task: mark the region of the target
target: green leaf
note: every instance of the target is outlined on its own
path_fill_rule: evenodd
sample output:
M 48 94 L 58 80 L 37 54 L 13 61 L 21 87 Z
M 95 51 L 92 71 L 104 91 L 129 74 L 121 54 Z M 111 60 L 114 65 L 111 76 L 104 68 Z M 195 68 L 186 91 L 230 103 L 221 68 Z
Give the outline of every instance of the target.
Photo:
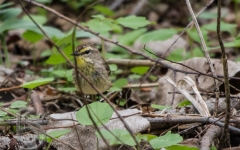
M 191 39 L 192 39 L 196 42 L 201 43 L 201 41 L 198 33 L 196 29 L 195 28 L 193 29 L 187 29 L 187 32 Z M 206 42 L 208 39 L 208 31 L 202 28 L 201 27 L 201 31 L 204 39 Z
M 19 29 L 27 29 L 35 27 L 35 24 L 31 22 L 23 20 L 15 19 L 13 20 L 8 20 L 3 22 L 0 26 L 0 33 L 1 33 L 8 30 Z
M 113 72 L 117 70 L 118 68 L 119 67 L 115 64 L 110 64 L 109 66 L 111 71 Z
M 153 139 L 158 137 L 158 136 L 151 134 L 143 134 L 143 138 L 141 139 L 146 139 L 146 141 L 149 141 Z
M 64 88 L 56 88 L 60 91 L 67 92 L 71 92 L 76 91 L 76 88 L 74 87 L 68 87 Z
M 177 62 L 182 61 L 186 59 L 186 56 L 184 59 L 183 54 L 183 49 L 176 49 L 178 50 L 174 50 L 167 58 L 169 60 L 171 60 Z
M 43 3 L 52 3 L 52 0 L 35 0 L 36 2 Z
M 26 40 L 31 41 L 29 42 L 35 43 L 39 41 L 43 38 L 43 35 L 37 33 L 33 31 L 28 30 L 26 31 L 22 34 L 22 37 Z
M 113 16 L 114 14 L 114 12 L 112 10 L 105 6 L 101 5 L 97 5 L 93 7 L 93 8 L 101 13 L 106 15 L 109 16 Z
M 214 12 L 205 11 L 201 13 L 198 17 L 198 18 L 205 19 L 213 19 L 217 18 L 217 14 L 218 13 Z
M 6 112 L 0 110 L 0 117 L 4 117 L 8 114 Z
M 47 21 L 47 20 L 46 16 L 42 15 L 38 15 L 32 14 L 30 15 L 34 20 L 35 21 L 40 25 L 42 25 L 46 23 Z M 29 17 L 30 16 L 26 15 L 22 17 L 23 20 L 32 21 Z
M 133 29 L 137 29 L 141 27 L 143 27 L 151 23 L 147 20 L 146 19 L 145 17 L 129 16 L 124 18 L 122 17 L 117 19 L 116 22 L 126 27 L 132 28 Z
M 112 30 L 111 25 L 112 27 L 112 24 L 110 20 L 100 17 L 100 15 L 94 17 L 97 19 L 92 19 L 85 24 L 92 30 L 99 33 L 104 35 L 108 35 L 108 32 Z
M 73 69 L 69 69 L 71 70 L 56 70 L 52 71 L 53 75 L 54 75 L 58 77 L 65 78 L 69 81 L 73 81 L 73 75 L 72 77 Z
M 68 129 L 61 129 L 63 130 L 58 130 L 47 133 L 48 135 L 54 138 L 58 138 L 70 132 L 72 130 Z M 53 141 L 53 139 L 43 134 L 41 134 L 37 137 L 41 140 L 45 140 L 49 143 Z
M 5 8 L 9 6 L 14 5 L 14 3 L 12 2 L 8 2 L 6 3 L 1 3 L 0 8 L 1 9 Z
M 240 47 L 240 39 L 236 39 L 233 41 L 224 43 L 224 46 L 229 48 L 234 47 Z
M 199 150 L 199 148 L 186 146 L 180 145 L 171 145 L 173 146 L 165 147 L 166 150 Z
M 3 22 L 7 20 L 10 20 L 15 18 L 19 15 L 21 15 L 19 14 L 23 11 L 19 8 L 9 8 L 1 10 L 0 11 L 0 21 Z
M 63 38 L 64 37 L 64 33 L 58 29 L 53 27 L 47 26 L 42 26 L 42 28 L 47 35 L 51 38 L 55 37 L 59 38 Z M 30 30 L 32 30 L 38 33 L 43 35 L 43 34 L 37 27 L 34 27 L 29 29 Z
M 223 22 L 221 22 L 221 31 L 229 32 L 230 34 L 234 34 L 236 30 L 237 25 L 236 24 L 232 24 Z M 207 24 L 203 26 L 202 27 L 202 28 L 210 31 L 215 31 L 216 33 L 217 23 L 218 22 L 212 22 L 214 23 Z
M 110 145 L 126 144 L 127 145 L 132 146 L 136 145 L 136 144 L 130 133 L 126 130 L 120 129 L 113 129 L 115 130 L 111 130 L 112 134 L 107 130 L 100 130 L 100 131 L 104 138 L 110 141 Z M 100 138 L 101 138 L 100 134 L 96 131 L 95 133 L 99 139 Z M 118 140 L 119 138 L 120 140 L 120 141 Z M 116 137 L 118 138 L 115 138 Z
M 141 75 L 145 74 L 145 72 L 146 74 L 149 69 L 149 67 L 135 67 L 131 69 L 131 72 Z
M 81 30 L 77 30 L 76 32 L 76 36 L 75 34 L 76 38 L 89 38 L 94 37 L 96 36 L 88 32 Z
M 127 100 L 125 99 L 120 99 L 116 100 L 116 103 L 120 106 L 122 107 L 126 104 Z
M 43 57 L 47 57 L 51 55 L 52 53 L 52 51 L 48 49 L 46 50 L 44 50 L 41 54 L 40 56 Z
M 149 141 L 151 142 L 149 142 L 151 146 L 155 149 L 157 149 L 162 148 L 174 145 L 179 143 L 184 139 L 178 134 L 172 134 L 170 131 L 163 136 L 157 137 L 159 138 L 155 138 L 151 140 Z
M 53 78 L 40 78 L 42 79 L 38 79 L 33 81 L 27 82 L 22 85 L 21 86 L 21 87 L 30 89 L 34 89 L 35 87 L 43 85 L 53 81 L 55 79 Z
M 136 40 L 138 38 L 148 30 L 145 28 L 140 28 L 142 29 L 135 30 L 127 33 L 118 37 L 118 42 L 124 45 L 132 45 Z
M 52 53 L 52 55 L 47 59 L 45 63 L 48 64 L 54 65 L 61 64 L 66 62 L 66 59 L 58 52 L 54 52 L 56 53 Z M 73 57 L 71 56 L 72 50 L 72 45 L 68 44 L 70 45 L 66 46 L 63 50 L 63 53 L 70 59 Z M 56 51 L 55 47 L 54 50 L 55 51 Z
M 100 125 L 107 123 L 110 119 L 114 111 L 113 110 L 109 105 L 110 104 L 106 103 L 105 103 L 96 102 L 92 103 L 83 107 L 77 112 L 76 117 L 76 118 L 80 124 L 85 125 L 93 125 L 93 120 L 98 126 L 102 126 Z M 88 112 L 86 107 L 90 108 L 89 109 L 89 114 Z M 91 117 L 89 116 L 90 114 L 91 116 Z M 91 119 L 92 117 L 92 121 Z
M 211 146 L 210 150 L 216 150 L 218 149 L 214 146 Z M 240 1 L 239 0 L 239 2 L 240 2 Z
M 120 34 L 124 31 L 123 30 L 122 26 L 121 26 L 118 24 L 112 24 L 111 27 L 113 31 L 114 32 Z
M 20 111 L 17 109 L 8 109 L 8 111 L 14 114 L 16 114 Z
M 113 83 L 113 86 L 108 90 L 113 91 L 121 91 L 122 87 L 127 85 L 128 84 L 128 80 L 124 78 L 120 79 L 119 79 Z
M 192 105 L 192 104 L 189 100 L 185 100 L 183 101 L 178 104 L 178 107 L 186 107 L 184 106 Z
M 22 108 L 27 106 L 27 102 L 23 101 L 13 101 L 15 102 L 11 103 L 10 108 L 14 109 L 17 108 Z
M 171 28 L 169 29 L 162 29 L 150 32 L 146 32 L 148 33 L 142 35 L 138 40 L 140 40 L 140 42 L 145 43 L 152 41 L 160 41 L 158 40 L 162 41 L 166 40 L 170 38 L 177 33 L 177 30 Z
M 152 107 L 156 109 L 163 110 L 167 108 L 167 109 L 172 107 L 170 106 L 166 106 L 154 104 L 151 104 L 151 108 Z

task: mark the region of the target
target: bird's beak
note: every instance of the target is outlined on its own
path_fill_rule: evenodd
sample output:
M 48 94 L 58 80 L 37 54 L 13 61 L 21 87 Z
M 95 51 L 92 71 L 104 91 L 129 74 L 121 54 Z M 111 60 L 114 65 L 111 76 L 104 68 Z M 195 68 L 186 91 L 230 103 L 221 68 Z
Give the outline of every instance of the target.
M 79 56 L 81 54 L 75 53 L 70 54 L 74 56 Z

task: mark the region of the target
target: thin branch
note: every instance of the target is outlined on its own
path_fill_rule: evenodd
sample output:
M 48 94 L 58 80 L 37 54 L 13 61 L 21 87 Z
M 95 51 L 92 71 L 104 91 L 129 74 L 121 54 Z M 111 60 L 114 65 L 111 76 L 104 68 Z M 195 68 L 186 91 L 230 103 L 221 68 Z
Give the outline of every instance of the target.
M 218 9 L 217 22 L 217 33 L 219 44 L 221 48 L 222 56 L 222 60 L 224 76 L 224 82 L 226 101 L 226 109 L 225 114 L 226 112 L 225 121 L 224 130 L 222 135 L 220 139 L 220 143 L 219 148 L 221 149 L 226 142 L 229 137 L 228 129 L 231 112 L 231 107 L 230 94 L 230 90 L 228 76 L 228 66 L 227 57 L 224 46 L 221 36 L 220 32 L 221 30 L 221 0 L 218 0 L 218 6 L 217 11 Z
M 204 54 L 210 67 L 211 72 L 213 76 L 214 77 L 216 78 L 217 76 L 214 68 L 209 55 L 206 44 L 205 42 L 201 31 L 197 20 L 193 11 L 190 3 L 189 0 L 186 0 L 186 3 L 193 20 L 195 24 L 196 30 L 197 28 L 198 34 L 199 36 L 201 41 Z M 218 80 L 215 79 L 214 82 L 215 82 L 216 90 L 216 94 L 215 109 L 215 113 L 213 114 L 217 115 L 217 113 L 216 113 L 218 108 L 219 92 L 219 85 Z

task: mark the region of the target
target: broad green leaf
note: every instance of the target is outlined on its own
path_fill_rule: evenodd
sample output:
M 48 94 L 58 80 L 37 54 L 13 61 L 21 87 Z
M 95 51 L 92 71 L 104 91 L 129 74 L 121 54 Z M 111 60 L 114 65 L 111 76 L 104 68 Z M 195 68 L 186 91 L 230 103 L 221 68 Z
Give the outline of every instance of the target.
M 1 9 L 5 8 L 14 4 L 13 2 L 6 2 L 8 3 L 3 3 L 0 5 L 0 9 Z
M 169 29 L 162 29 L 154 31 L 148 32 L 147 33 L 142 35 L 138 40 L 140 40 L 140 42 L 145 43 L 152 41 L 162 41 L 166 40 L 170 38 L 177 33 L 177 30 L 171 28 Z
M 85 125 L 93 125 L 93 120 L 98 126 L 102 126 L 100 125 L 107 123 L 110 119 L 114 111 L 113 110 L 109 105 L 110 104 L 106 103 L 105 103 L 96 102 L 92 103 L 83 107 L 77 112 L 76 117 L 77 120 L 80 124 Z M 88 112 L 86 107 L 88 107 L 89 113 Z
M 17 19 L 13 19 L 15 20 L 8 20 L 3 22 L 0 26 L 0 33 L 1 33 L 8 30 L 19 29 L 27 29 L 35 27 L 35 24 L 29 21 Z
M 16 114 L 20 111 L 17 109 L 8 109 L 8 111 L 14 114 Z
M 221 22 L 221 31 L 229 32 L 230 34 L 234 34 L 236 30 L 237 25 L 236 24 L 232 24 L 223 22 Z M 202 27 L 202 28 L 210 31 L 215 31 L 216 33 L 217 24 L 216 20 L 215 22 L 208 24 L 207 24 L 203 26 Z
M 42 79 L 38 79 L 33 81 L 27 82 L 22 85 L 21 86 L 21 87 L 31 89 L 35 88 L 35 87 L 43 85 L 53 81 L 55 79 L 53 78 L 40 78 Z
M 149 67 L 135 67 L 131 69 L 131 72 L 141 75 L 145 74 L 145 72 L 146 74 L 149 69 Z
M 122 26 L 121 26 L 118 24 L 112 24 L 111 27 L 114 33 L 118 33 L 119 34 L 123 32 L 123 30 Z
M 75 34 L 76 38 L 89 38 L 94 37 L 96 36 L 88 32 L 81 30 L 77 30 L 76 32 L 76 36 Z
M 218 149 L 214 146 L 211 146 L 210 150 L 216 150 Z M 240 1 L 239 0 L 239 2 L 240 2 Z
M 27 106 L 27 102 L 23 101 L 16 101 L 12 103 L 11 102 L 10 108 L 14 109 L 17 108 L 22 108 Z
M 47 133 L 48 135 L 54 138 L 58 138 L 70 132 L 72 130 L 68 129 L 61 129 L 63 130 L 58 130 Z M 53 139 L 43 134 L 41 134 L 37 137 L 41 140 L 45 140 L 49 143 L 53 141 Z
M 141 135 L 144 136 L 140 139 L 143 139 L 147 141 L 149 141 L 153 139 L 158 137 L 158 136 L 151 134 L 145 134 Z
M 151 104 L 151 108 L 152 107 L 156 109 L 163 110 L 167 108 L 171 108 L 171 106 L 166 106 L 154 104 Z
M 127 77 L 130 79 L 138 79 L 142 77 L 141 75 L 137 74 L 132 74 Z
M 126 27 L 132 28 L 133 29 L 137 29 L 141 27 L 143 27 L 151 23 L 147 20 L 146 19 L 145 17 L 131 16 L 127 16 L 129 17 L 124 17 L 124 18 L 122 17 L 117 19 L 116 22 L 117 22 L 122 25 Z
M 97 5 L 93 7 L 93 8 L 101 13 L 106 15 L 109 16 L 113 16 L 114 14 L 114 12 L 112 10 L 105 6 L 101 5 Z
M 47 26 L 42 26 L 42 28 L 47 35 L 51 38 L 55 37 L 59 38 L 63 38 L 64 37 L 64 33 L 58 29 L 53 27 Z M 32 30 L 38 33 L 43 35 L 43 33 L 36 27 L 31 27 L 33 28 L 29 28 L 29 30 Z
M 46 16 L 40 15 L 31 14 L 30 16 L 34 19 L 34 21 L 35 21 L 40 25 L 42 25 L 46 23 L 47 21 L 47 20 Z M 26 15 L 22 17 L 23 20 L 32 21 L 29 17 L 28 15 Z
M 74 87 L 67 87 L 65 88 L 57 88 L 59 91 L 70 92 L 76 91 L 76 88 Z
M 119 67 L 115 64 L 111 64 L 109 65 L 111 72 L 112 70 L 112 72 L 117 70 L 118 68 Z
M 118 42 L 124 45 L 132 45 L 136 40 L 138 38 L 148 30 L 145 28 L 140 28 L 142 29 L 134 30 L 118 37 Z
M 155 149 L 158 149 L 174 145 L 179 143 L 184 139 L 178 134 L 172 134 L 170 131 L 163 136 L 158 137 L 153 139 L 149 141 L 150 145 Z
M 191 39 L 192 39 L 196 42 L 201 43 L 201 41 L 198 33 L 196 29 L 195 28 L 193 29 L 187 29 L 187 32 Z M 201 30 L 204 40 L 207 41 L 208 39 L 208 31 L 204 30 L 206 29 L 201 28 Z
M 120 106 L 124 106 L 126 104 L 127 100 L 125 99 L 120 99 L 116 100 L 116 103 Z
M 56 70 L 52 71 L 53 75 L 63 78 L 65 78 L 69 81 L 73 81 L 73 75 L 72 77 L 73 69 L 69 69 L 71 70 Z
M 6 112 L 0 110 L 0 117 L 4 117 L 8 114 Z
M 229 48 L 232 47 L 240 47 L 240 39 L 236 39 L 233 41 L 224 43 L 224 46 Z
M 71 53 L 72 55 L 72 35 L 70 34 L 68 35 L 67 35 L 56 42 L 57 45 L 62 49 L 64 54 L 70 59 L 72 58 Z M 62 63 L 66 62 L 66 60 L 56 49 L 55 47 L 52 54 L 45 63 L 48 64 L 54 65 L 58 64 L 62 64 Z
M 119 79 L 113 83 L 113 86 L 108 90 L 113 91 L 121 91 L 122 87 L 126 86 L 128 84 L 128 80 L 124 78 L 120 79 Z
M 146 134 L 141 134 L 139 133 L 135 136 L 138 142 L 142 141 L 140 140 L 148 141 L 148 136 L 147 138 Z
M 52 0 L 35 0 L 36 2 L 43 3 L 52 3 Z
M 45 63 L 48 64 L 54 65 L 61 64 L 66 62 L 66 59 L 58 52 L 54 52 L 56 53 L 52 53 L 52 54 Z M 73 57 L 71 56 L 72 50 L 72 45 L 68 44 L 68 46 L 67 46 L 63 49 L 63 53 L 70 59 Z M 54 47 L 55 51 L 56 51 L 56 50 Z
M 0 11 L 0 21 L 3 22 L 7 20 L 10 20 L 15 18 L 19 15 L 21 15 L 19 14 L 23 11 L 19 8 L 9 8 L 1 10 Z
M 112 30 L 111 25 L 112 27 L 112 24 L 110 20 L 106 19 L 102 19 L 96 18 L 97 19 L 92 19 L 85 24 L 92 30 L 101 34 L 106 35 L 107 35 L 110 30 Z
M 199 148 L 186 146 L 182 145 L 171 145 L 173 146 L 165 147 L 166 150 L 199 150 Z
M 217 14 L 218 13 L 214 12 L 205 11 L 201 13 L 198 17 L 198 18 L 205 19 L 216 19 L 217 18 Z
M 187 60 L 188 58 L 197 57 L 204 57 L 203 51 L 198 47 L 194 48 L 192 51 L 188 52 L 190 54 L 188 55 L 187 56 Z
M 186 59 L 186 55 L 184 58 L 183 53 L 183 49 L 176 49 L 178 50 L 174 50 L 167 58 L 169 60 L 171 60 L 177 62 L 182 61 Z
M 183 101 L 178 104 L 178 107 L 186 107 L 184 106 L 192 105 L 192 104 L 189 100 L 185 100 Z
M 111 130 L 112 134 L 107 130 L 100 130 L 100 131 L 104 138 L 110 141 L 110 145 L 126 144 L 127 145 L 132 146 L 136 145 L 136 144 L 130 133 L 126 130 L 120 129 L 113 129 L 115 130 Z M 96 131 L 95 133 L 99 139 L 100 138 L 101 138 L 100 134 Z
M 51 55 L 52 53 L 52 51 L 48 49 L 46 50 L 44 50 L 41 54 L 40 56 L 43 57 L 47 57 Z
M 33 31 L 28 30 L 26 31 L 22 34 L 22 36 L 24 39 L 29 41 L 33 43 L 40 41 L 43 37 L 44 36 Z

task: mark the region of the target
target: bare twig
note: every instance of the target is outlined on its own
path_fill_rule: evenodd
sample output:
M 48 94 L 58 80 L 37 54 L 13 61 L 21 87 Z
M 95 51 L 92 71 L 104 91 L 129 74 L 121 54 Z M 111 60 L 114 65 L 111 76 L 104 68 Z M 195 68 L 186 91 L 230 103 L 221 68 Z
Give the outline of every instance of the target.
M 197 30 L 201 41 L 204 54 L 210 67 L 211 72 L 214 77 L 216 78 L 217 76 L 214 68 L 209 55 L 206 44 L 203 37 L 202 33 L 198 24 L 198 22 L 193 11 L 190 3 L 189 0 L 186 0 L 186 3 L 190 13 L 195 24 L 195 26 Z M 219 91 L 219 85 L 218 80 L 214 79 L 215 84 L 216 88 L 216 95 L 215 110 L 216 110 L 214 114 L 216 115 L 216 114 L 218 107 Z
M 226 101 L 226 113 L 224 129 L 223 133 L 220 139 L 220 143 L 219 148 L 221 149 L 226 142 L 229 136 L 228 129 L 231 112 L 231 107 L 230 94 L 230 90 L 228 76 L 228 65 L 227 58 L 224 46 L 220 33 L 221 28 L 220 30 L 221 22 L 220 24 L 221 18 L 221 0 L 218 0 L 218 5 L 217 26 L 217 33 L 219 44 L 221 48 L 222 56 L 222 60 L 224 75 L 224 82 Z
M 197 123 L 212 124 L 220 126 L 218 127 L 223 127 L 225 124 L 221 122 L 220 122 L 218 118 L 205 117 L 191 116 L 173 116 L 169 115 L 172 117 L 153 118 L 147 118 L 151 125 L 157 125 L 165 123 L 172 123 L 176 124 L 181 123 Z M 235 132 L 240 133 L 240 129 L 229 125 L 228 128 L 230 130 Z
M 65 142 L 55 138 L 47 134 L 33 125 L 32 126 L 32 122 L 24 121 L 26 120 L 21 120 L 21 122 L 23 122 L 28 125 L 32 128 L 49 137 L 54 140 L 59 142 L 70 147 L 71 149 L 78 150 L 76 147 L 74 147 L 71 145 L 67 143 L 65 143 Z M 0 111 L 1 110 L 8 113 L 9 114 L 17 118 L 17 115 L 14 114 L 8 111 L 3 108 L 0 107 Z
M 211 126 L 207 131 L 202 138 L 201 144 L 200 146 L 200 150 L 205 150 L 210 149 L 210 148 L 212 145 L 212 143 L 215 139 L 216 138 L 220 136 L 221 134 L 221 129 L 220 127 L 215 125 L 211 125 Z

